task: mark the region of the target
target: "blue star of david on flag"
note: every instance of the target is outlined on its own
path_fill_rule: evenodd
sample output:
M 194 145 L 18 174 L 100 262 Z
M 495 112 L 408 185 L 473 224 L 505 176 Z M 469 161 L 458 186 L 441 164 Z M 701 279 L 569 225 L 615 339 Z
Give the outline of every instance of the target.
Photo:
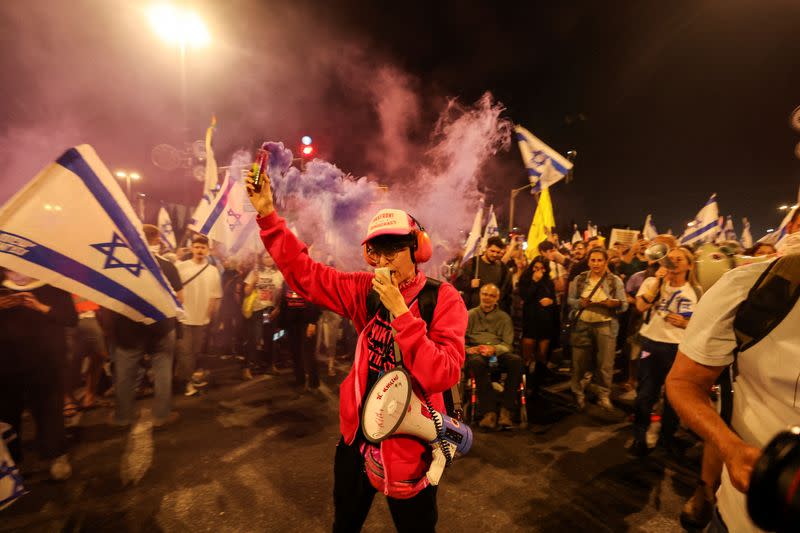
M 106 243 L 100 243 L 89 245 L 107 256 L 103 268 L 106 269 L 123 268 L 135 276 L 138 277 L 143 267 L 142 263 L 137 259 L 135 263 L 126 263 L 115 257 L 115 251 L 119 248 L 126 249 L 130 249 L 129 247 L 117 233 L 113 232 L 111 241 Z
M 242 225 L 241 218 L 243 213 L 238 213 L 232 209 L 228 209 L 227 214 L 227 221 L 230 230 L 234 230 L 237 227 Z
M 167 234 L 169 234 L 173 232 L 173 228 L 171 223 L 165 223 L 161 225 L 161 229 L 162 233 Z

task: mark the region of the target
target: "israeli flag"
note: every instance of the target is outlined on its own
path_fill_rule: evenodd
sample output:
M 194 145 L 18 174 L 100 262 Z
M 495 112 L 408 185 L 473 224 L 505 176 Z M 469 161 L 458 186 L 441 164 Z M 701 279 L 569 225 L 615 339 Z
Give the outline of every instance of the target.
M 490 211 L 481 242 L 480 250 L 485 250 L 487 246 L 488 239 L 493 236 L 499 235 L 499 230 L 497 220 L 495 214 L 493 210 L 493 204 L 490 207 Z
M 769 244 L 777 247 L 778 243 L 784 239 L 788 233 L 788 224 L 794 217 L 794 215 L 798 208 L 796 207 L 790 209 L 786 216 L 783 219 L 778 229 L 772 232 L 768 233 L 757 242 Z
M 543 187 L 548 187 L 560 180 L 573 168 L 573 164 L 520 125 L 515 125 L 516 136 L 524 164 L 527 168 L 529 180 L 532 185 L 532 193 L 541 192 Z
M 481 238 L 481 230 L 483 215 L 483 205 L 482 202 L 475 216 L 471 230 L 467 239 L 463 256 L 462 263 L 464 263 L 471 259 L 476 254 Z
M 644 223 L 642 231 L 643 238 L 648 240 L 652 240 L 659 235 L 654 224 L 652 220 L 652 215 L 648 214 Z
M 66 152 L 55 162 L 46 167 L 0 209 L 0 266 L 31 276 L 51 285 L 93 301 L 138 322 L 150 323 L 174 317 L 180 304 L 146 244 L 140 222 L 121 188 L 90 145 L 81 145 Z
M 744 248 L 749 248 L 753 246 L 753 238 L 750 229 L 750 225 L 749 221 L 746 217 L 742 219 L 743 227 L 741 238 L 741 243 Z
M 679 242 L 683 245 L 707 242 L 714 242 L 720 231 L 718 203 L 717 205 L 716 193 L 712 195 L 706 203 L 701 209 L 681 237 Z
M 736 235 L 731 216 L 727 216 L 724 222 L 721 216 L 720 219 L 720 231 L 717 238 L 717 242 L 730 241 L 738 241 L 737 235 Z
M 162 206 L 158 213 L 157 222 L 162 242 L 171 250 L 175 250 L 177 246 L 175 232 L 169 215 L 165 208 Z
M 244 201 L 246 194 L 243 183 L 233 179 L 228 173 L 217 195 L 207 204 L 202 204 L 196 213 L 194 219 L 189 225 L 189 229 L 207 236 L 223 245 L 228 254 L 233 254 L 244 248 L 252 248 L 254 243 L 262 248 L 258 234 L 257 225 L 255 221 L 255 213 L 245 210 Z

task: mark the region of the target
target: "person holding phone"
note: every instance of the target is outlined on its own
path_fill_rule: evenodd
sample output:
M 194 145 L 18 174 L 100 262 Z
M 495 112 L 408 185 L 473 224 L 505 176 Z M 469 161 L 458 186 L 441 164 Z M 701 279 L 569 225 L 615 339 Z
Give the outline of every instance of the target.
M 458 382 L 463 364 L 467 311 L 456 289 L 446 282 L 432 283 L 417 266 L 431 257 L 433 245 L 418 221 L 400 209 L 382 209 L 372 219 L 361 245 L 364 258 L 370 266 L 387 269 L 381 272 L 342 272 L 311 259 L 305 244 L 293 234 L 275 210 L 269 177 L 264 174 L 262 186 L 256 191 L 251 171 L 246 182 L 250 199 L 257 212 L 261 239 L 290 287 L 302 298 L 351 319 L 359 334 L 353 367 L 340 388 L 340 438 L 334 458 L 334 532 L 359 531 L 368 514 L 374 496 L 379 489 L 385 494 L 394 523 L 399 531 L 434 532 L 437 520 L 436 487 L 429 484 L 425 475 L 431 463 L 430 448 L 420 440 L 407 435 L 394 435 L 381 442 L 379 455 L 363 435 L 360 417 L 365 395 L 383 374 L 397 365 L 395 347 L 399 349 L 404 367 L 411 375 L 415 392 L 428 397 L 434 409 L 445 411 L 442 393 Z M 419 295 L 436 290 L 434 313 L 428 325 L 420 311 Z M 381 457 L 383 474 L 380 479 L 365 472 L 365 454 Z M 378 300 L 377 311 L 371 311 L 368 303 Z

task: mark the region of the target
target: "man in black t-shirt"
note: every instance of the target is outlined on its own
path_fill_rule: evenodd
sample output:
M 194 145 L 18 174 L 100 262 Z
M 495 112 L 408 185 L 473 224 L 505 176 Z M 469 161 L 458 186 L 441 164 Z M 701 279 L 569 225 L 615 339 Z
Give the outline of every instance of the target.
M 154 398 L 152 410 L 154 427 L 159 428 L 178 420 L 178 413 L 171 411 L 172 381 L 172 371 L 175 343 L 176 318 L 170 318 L 148 325 L 133 321 L 126 317 L 115 313 L 113 325 L 114 349 L 112 355 L 115 368 L 114 376 L 115 380 L 116 408 L 113 424 L 124 426 L 130 425 L 135 420 L 134 405 L 135 393 L 139 364 L 145 354 L 149 354 L 154 375 Z M 143 228 L 149 247 L 164 275 L 176 293 L 179 301 L 182 301 L 182 284 L 176 266 L 157 254 L 160 250 L 160 235 L 157 226 L 145 224 Z
M 471 309 L 480 305 L 480 288 L 488 284 L 492 284 L 498 287 L 500 291 L 499 307 L 507 313 L 511 312 L 511 281 L 512 277 L 508 267 L 502 260 L 506 245 L 500 237 L 494 236 L 489 238 L 483 254 L 474 258 L 463 265 L 461 273 L 454 284 L 461 293 L 467 308 Z

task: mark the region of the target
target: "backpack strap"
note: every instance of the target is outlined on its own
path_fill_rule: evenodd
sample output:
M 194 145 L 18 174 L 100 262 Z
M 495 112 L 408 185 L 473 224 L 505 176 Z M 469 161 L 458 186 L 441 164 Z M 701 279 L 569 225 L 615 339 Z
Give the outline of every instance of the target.
M 439 279 L 427 278 L 423 287 L 415 298 L 411 303 L 416 300 L 418 304 L 418 308 L 420 312 L 420 316 L 426 323 L 429 331 L 438 299 L 439 289 L 442 283 Z M 367 296 L 366 302 L 367 312 L 366 321 L 368 322 L 380 312 L 384 312 L 385 308 L 382 304 L 379 296 L 376 292 L 371 290 Z
M 737 309 L 733 324 L 737 343 L 737 349 L 735 355 L 750 348 L 759 342 L 784 320 L 800 298 L 800 255 L 788 255 L 773 261 L 760 276 L 749 292 L 747 297 Z

